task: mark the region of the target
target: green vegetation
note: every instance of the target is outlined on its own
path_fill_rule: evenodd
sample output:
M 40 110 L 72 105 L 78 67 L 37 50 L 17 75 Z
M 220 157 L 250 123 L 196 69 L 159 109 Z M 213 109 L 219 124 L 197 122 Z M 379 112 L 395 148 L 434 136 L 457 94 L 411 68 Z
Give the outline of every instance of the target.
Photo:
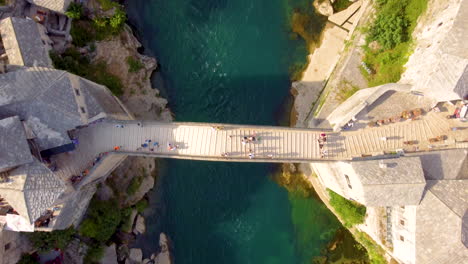
M 336 95 L 336 99 L 340 102 L 344 102 L 345 101 L 360 89 L 356 86 L 347 81 L 342 81 L 339 85 L 338 90 Z
M 73 2 L 71 2 L 66 12 L 65 13 L 69 18 L 76 19 L 81 19 L 83 15 L 83 7 L 81 4 Z
M 292 64 L 289 68 L 289 73 L 290 79 L 292 82 L 301 80 L 304 72 L 306 69 L 308 65 L 308 61 L 307 63 L 296 63 Z
M 147 207 L 148 209 L 149 204 L 147 200 L 145 199 L 144 199 L 140 200 L 140 201 L 136 203 L 135 207 L 139 213 L 143 213 L 143 212 Z
M 22 254 L 21 258 L 20 259 L 17 263 L 18 264 L 39 264 L 39 263 L 34 256 L 27 254 Z M 1 4 L 1 0 L 0 0 L 0 4 Z
M 135 176 L 131 181 L 126 191 L 128 195 L 132 195 L 136 193 L 136 192 L 139 188 L 142 182 L 144 177 L 142 176 Z
M 87 217 L 82 223 L 80 227 L 80 234 L 87 237 L 92 238 L 99 242 L 104 242 L 108 241 L 115 232 L 121 220 L 121 211 L 117 208 L 119 208 L 118 204 L 116 200 L 101 201 L 94 198 L 91 202 L 87 212 Z
M 115 2 L 114 2 L 111 0 L 97 0 L 99 3 L 102 9 L 105 11 L 112 9 L 114 7 L 118 7 L 119 5 Z
M 133 219 L 130 218 L 133 209 L 132 207 L 128 207 L 122 210 L 122 220 L 121 224 L 120 229 L 124 232 L 130 233 L 132 230 Z
M 351 1 L 347 0 L 337 0 L 332 4 L 333 8 L 335 14 L 336 13 L 344 10 L 348 8 L 352 3 Z
M 72 48 L 68 48 L 63 54 L 59 55 L 55 53 L 51 53 L 50 56 L 53 62 L 55 68 L 67 71 L 90 80 L 105 86 L 111 90 L 113 94 L 119 96 L 123 94 L 123 86 L 121 80 L 116 76 L 108 72 L 105 62 L 91 63 L 88 58 L 80 54 L 77 49 Z
M 72 227 L 64 230 L 57 230 L 50 232 L 35 232 L 27 234 L 29 239 L 33 245 L 38 251 L 43 252 L 49 251 L 56 248 L 64 249 L 68 244 L 75 234 L 76 230 Z
M 143 63 L 142 63 L 137 59 L 136 59 L 130 55 L 126 60 L 128 65 L 129 65 L 129 70 L 127 70 L 131 73 L 134 73 L 139 71 L 140 70 L 144 67 Z
M 363 245 L 366 249 L 370 260 L 372 264 L 386 264 L 387 262 L 384 257 L 384 250 L 377 244 L 366 234 L 362 232 L 356 231 L 355 236 L 356 240 Z
M 427 6 L 427 0 L 376 0 L 376 6 L 377 14 L 373 25 L 367 31 L 368 35 L 366 41 L 364 62 L 372 68 L 374 72 L 370 74 L 363 71 L 363 73 L 369 81 L 369 86 L 375 86 L 390 82 L 397 82 L 400 78 L 404 70 L 403 67 L 412 51 L 411 35 L 417 23 L 417 19 L 425 10 Z
M 0 6 L 5 5 L 6 5 L 6 0 L 0 0 Z
M 90 245 L 88 245 L 88 249 L 84 258 L 84 263 L 91 264 L 98 264 L 104 255 L 104 245 L 96 243 Z
M 345 227 L 349 228 L 357 224 L 360 224 L 364 222 L 366 211 L 366 207 L 362 205 L 352 201 L 350 201 L 329 189 L 327 189 L 330 197 L 330 204 L 335 210 L 338 215 L 343 222 Z

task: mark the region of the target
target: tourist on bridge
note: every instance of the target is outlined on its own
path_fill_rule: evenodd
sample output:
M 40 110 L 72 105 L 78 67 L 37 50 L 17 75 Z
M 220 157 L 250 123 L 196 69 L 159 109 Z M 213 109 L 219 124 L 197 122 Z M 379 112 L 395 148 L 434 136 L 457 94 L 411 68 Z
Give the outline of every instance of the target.
M 153 147 L 159 148 L 159 141 L 158 143 L 157 141 L 153 143 Z
M 124 125 L 122 124 L 118 124 L 114 126 L 117 128 L 124 128 Z

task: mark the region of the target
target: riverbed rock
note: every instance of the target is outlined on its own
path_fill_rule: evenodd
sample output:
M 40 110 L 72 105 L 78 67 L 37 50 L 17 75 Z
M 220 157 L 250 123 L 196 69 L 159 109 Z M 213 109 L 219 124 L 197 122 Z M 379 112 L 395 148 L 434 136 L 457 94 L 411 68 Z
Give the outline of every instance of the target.
M 101 259 L 100 263 L 103 264 L 118 264 L 117 259 L 116 246 L 113 242 L 113 244 L 105 249 L 103 258 Z
M 139 248 L 131 248 L 129 254 L 128 260 L 129 259 L 131 264 L 140 264 L 142 262 L 143 256 L 142 250 Z
M 127 245 L 123 244 L 119 246 L 117 252 L 117 258 L 119 262 L 122 261 L 123 261 L 127 258 L 129 254 L 129 250 Z
M 155 263 L 160 264 L 170 264 L 172 263 L 172 259 L 171 254 L 169 250 L 170 247 L 168 237 L 163 233 L 160 234 L 159 245 L 161 250 L 157 255 L 154 260 Z
M 153 262 L 149 259 L 144 259 L 142 262 L 142 264 L 148 264 Z
M 142 215 L 138 215 L 136 219 L 135 227 L 134 227 L 133 232 L 136 236 L 137 235 L 145 233 L 146 229 L 145 224 L 145 220 L 143 216 Z
M 315 1 L 314 0 L 313 5 L 318 13 L 327 17 L 333 15 L 333 7 L 330 1 L 328 0 L 327 0 L 320 1 Z

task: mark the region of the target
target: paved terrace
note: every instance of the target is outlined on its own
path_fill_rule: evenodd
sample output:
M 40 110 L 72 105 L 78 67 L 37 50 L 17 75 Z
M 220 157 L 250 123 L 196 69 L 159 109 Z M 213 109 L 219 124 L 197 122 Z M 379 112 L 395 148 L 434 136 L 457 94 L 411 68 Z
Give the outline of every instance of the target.
M 407 152 L 422 152 L 436 150 L 458 148 L 468 148 L 468 122 L 445 118 L 446 113 L 429 112 L 418 119 L 389 124 L 378 127 L 369 127 L 353 131 L 347 131 L 336 133 L 330 131 L 294 128 L 200 123 L 166 123 L 146 121 L 104 121 L 81 129 L 76 132 L 79 142 L 76 150 L 68 155 L 63 155 L 58 162 L 59 167 L 72 167 L 81 170 L 86 169 L 86 165 L 101 153 L 145 156 L 199 160 L 249 162 L 305 163 L 315 161 L 326 161 L 349 160 L 369 156 L 377 156 L 387 154 L 392 154 L 401 149 Z M 321 133 L 327 133 L 327 141 L 324 146 L 325 153 L 323 157 L 318 142 Z M 242 137 L 255 135 L 257 141 L 245 144 L 241 143 Z M 159 143 L 159 147 L 140 147 L 148 139 Z M 430 143 L 429 139 L 445 134 L 446 140 Z M 168 144 L 177 145 L 177 150 L 168 150 Z M 416 141 L 414 145 L 405 145 L 403 141 Z M 253 153 L 254 157 L 250 160 L 249 153 Z M 115 151 L 114 146 L 120 146 L 119 150 Z M 115 126 L 123 124 L 123 128 Z M 227 157 L 223 157 L 223 153 L 227 153 Z M 452 131 L 453 126 L 458 129 Z M 215 130 L 214 127 L 223 127 Z M 79 174 L 78 170 L 73 174 Z

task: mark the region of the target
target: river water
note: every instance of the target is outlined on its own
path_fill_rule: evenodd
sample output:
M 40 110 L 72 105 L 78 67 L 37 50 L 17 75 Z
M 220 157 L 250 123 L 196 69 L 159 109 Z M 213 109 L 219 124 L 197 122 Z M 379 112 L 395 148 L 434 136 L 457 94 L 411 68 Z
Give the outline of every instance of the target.
M 271 125 L 286 124 L 291 99 L 289 93 L 289 68 L 295 63 L 303 63 L 307 53 L 304 42 L 291 36 L 288 20 L 289 1 L 283 0 L 130 0 L 126 5 L 130 21 L 135 27 L 147 54 L 155 56 L 160 64 L 160 72 L 154 76 L 154 82 L 168 100 L 177 121 L 223 122 L 242 124 Z M 157 250 L 158 234 L 163 231 L 171 238 L 176 263 L 271 264 L 309 263 L 314 256 L 320 256 L 322 250 L 335 236 L 341 225 L 318 199 L 304 197 L 287 191 L 271 180 L 271 174 L 279 169 L 276 165 L 170 160 L 161 160 L 160 184 L 150 195 L 150 208 L 146 214 L 148 230 L 146 235 L 139 237 L 136 246 L 142 247 L 146 255 Z

